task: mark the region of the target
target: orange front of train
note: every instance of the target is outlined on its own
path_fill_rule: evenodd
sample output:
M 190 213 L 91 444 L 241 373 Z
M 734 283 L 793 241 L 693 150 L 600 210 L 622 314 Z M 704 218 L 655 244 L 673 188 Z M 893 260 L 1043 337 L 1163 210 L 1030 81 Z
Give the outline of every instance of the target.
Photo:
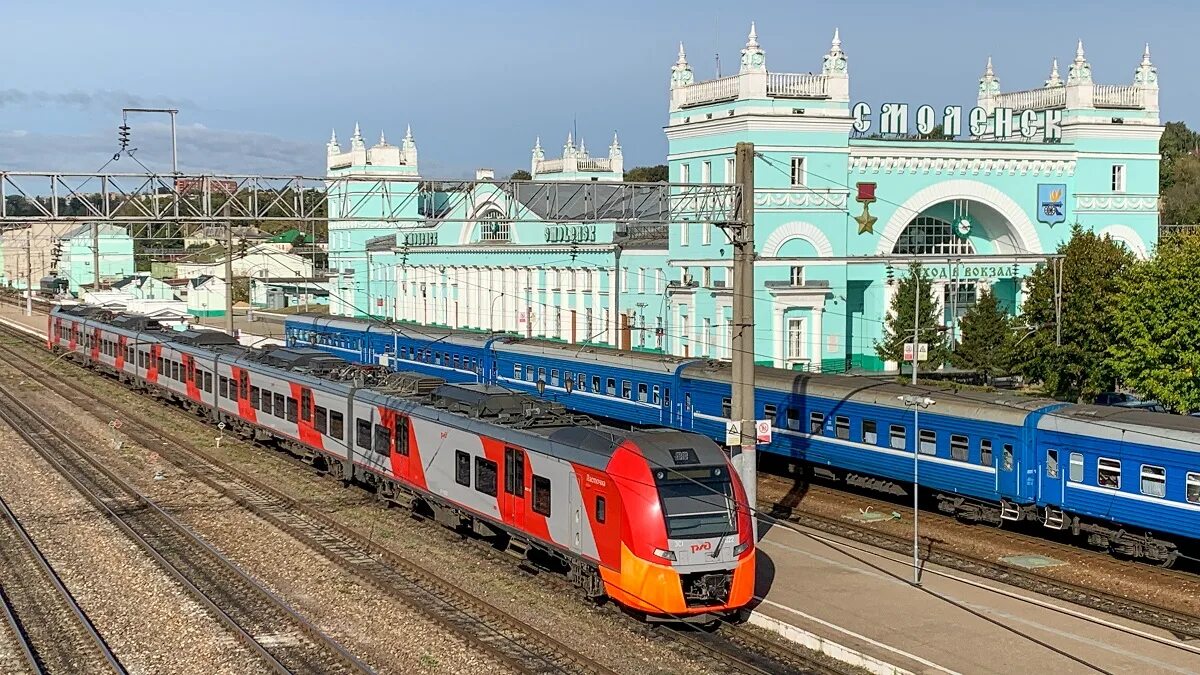
M 701 447 L 650 447 L 627 440 L 614 452 L 606 470 L 620 497 L 621 536 L 617 562 L 601 566 L 601 574 L 610 598 L 651 618 L 705 620 L 736 612 L 752 600 L 755 583 L 755 549 L 751 515 L 743 487 L 720 447 L 708 439 L 690 434 L 673 434 Z

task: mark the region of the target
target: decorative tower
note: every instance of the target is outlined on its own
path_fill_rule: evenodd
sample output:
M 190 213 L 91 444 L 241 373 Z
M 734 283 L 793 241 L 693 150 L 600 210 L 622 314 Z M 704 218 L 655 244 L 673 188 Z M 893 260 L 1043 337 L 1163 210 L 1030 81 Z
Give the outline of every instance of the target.
M 1044 83 L 1045 88 L 1062 87 L 1064 84 L 1060 76 L 1057 58 L 1052 60 L 1052 67 L 1049 78 Z
M 367 151 L 364 139 L 362 137 L 359 124 L 356 122 L 351 139 L 350 153 L 351 157 L 350 162 L 352 166 L 365 166 L 367 163 Z
M 978 105 L 989 113 L 996 107 L 996 98 L 1000 93 L 1000 83 L 994 72 L 992 58 L 989 56 L 987 60 L 984 73 L 979 82 Z
M 758 41 L 755 23 L 752 21 L 746 45 L 741 51 L 741 62 L 739 72 L 740 80 L 739 87 L 741 99 L 767 99 L 767 72 L 765 62 L 765 54 Z
M 574 143 L 573 134 L 569 132 L 563 148 L 562 165 L 562 171 L 565 173 L 574 173 L 578 171 L 578 150 Z
M 623 152 L 616 131 L 614 131 L 612 142 L 609 147 L 609 170 L 619 175 L 623 175 Z
M 829 52 L 823 57 L 822 72 L 826 79 L 827 93 L 832 101 L 849 101 L 849 92 L 847 58 L 842 49 L 839 32 L 836 27 Z
M 406 134 L 402 141 L 401 149 L 401 153 L 404 164 L 411 167 L 415 172 L 418 164 L 418 152 L 416 144 L 412 134 L 411 125 L 407 125 Z
M 692 84 L 694 81 L 694 74 L 690 66 L 687 61 L 683 43 L 680 41 L 677 62 L 672 66 L 671 85 L 672 89 Z
M 538 175 L 539 163 L 545 160 L 545 154 L 541 145 L 540 144 L 540 136 L 535 138 L 535 144 L 532 151 L 530 174 L 532 176 Z
M 336 136 L 336 131 L 335 129 L 331 131 L 331 136 L 329 141 L 327 144 L 327 155 L 330 156 L 341 154 L 341 149 Z
M 1075 109 L 1089 109 L 1094 107 L 1094 86 L 1090 64 L 1086 61 L 1082 39 L 1077 44 L 1075 57 L 1069 68 L 1066 86 L 1066 106 L 1068 110 Z
M 1140 91 L 1144 109 L 1148 111 L 1159 111 L 1158 95 L 1159 91 L 1157 71 L 1151 61 L 1149 44 L 1147 43 L 1140 63 L 1135 72 L 1134 84 Z

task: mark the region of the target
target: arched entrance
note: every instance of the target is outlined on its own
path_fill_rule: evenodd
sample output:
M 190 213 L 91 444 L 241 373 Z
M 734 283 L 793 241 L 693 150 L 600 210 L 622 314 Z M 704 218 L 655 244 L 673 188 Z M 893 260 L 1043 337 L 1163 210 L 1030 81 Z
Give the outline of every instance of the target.
M 927 270 L 935 277 L 934 288 L 941 303 L 943 324 L 954 329 L 965 313 L 977 302 L 981 284 L 978 279 L 962 272 L 963 266 L 954 261 L 960 258 L 972 259 L 978 252 L 969 232 L 966 236 L 962 230 L 956 230 L 956 223 L 970 222 L 972 231 L 978 226 L 976 220 L 961 204 L 954 204 L 951 208 L 949 216 L 945 218 L 932 215 L 920 215 L 913 219 L 898 236 L 892 251 L 893 255 L 918 258 L 927 257 L 931 259 Z M 934 209 L 939 213 L 945 209 Z

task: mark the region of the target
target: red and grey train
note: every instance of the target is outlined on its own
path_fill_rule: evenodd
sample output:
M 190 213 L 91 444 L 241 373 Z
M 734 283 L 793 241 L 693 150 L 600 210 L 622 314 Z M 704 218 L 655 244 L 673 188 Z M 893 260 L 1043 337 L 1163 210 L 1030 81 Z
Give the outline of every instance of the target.
M 546 401 L 490 385 L 453 385 L 426 376 L 352 364 L 316 349 L 248 348 L 220 331 L 168 330 L 146 317 L 114 314 L 91 307 L 59 307 L 49 315 L 48 348 L 113 375 L 132 388 L 176 402 L 245 437 L 277 441 L 282 447 L 340 478 L 370 485 L 383 497 L 421 511 L 450 526 L 470 528 L 507 546 L 511 552 L 555 563 L 590 596 L 608 598 L 649 618 L 704 620 L 737 612 L 753 599 L 755 552 L 750 512 L 744 491 L 723 450 L 706 436 L 671 430 L 628 431 L 601 425 Z

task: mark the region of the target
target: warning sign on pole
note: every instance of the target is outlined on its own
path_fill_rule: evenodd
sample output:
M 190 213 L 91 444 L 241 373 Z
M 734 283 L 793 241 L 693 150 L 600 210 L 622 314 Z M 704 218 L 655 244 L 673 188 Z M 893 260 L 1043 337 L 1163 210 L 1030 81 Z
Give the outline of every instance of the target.
M 929 347 L 928 343 L 918 343 L 916 353 L 917 351 L 917 360 L 923 362 L 928 360 L 928 351 Z M 903 361 L 908 362 L 913 361 L 913 343 L 905 343 L 904 346 Z
M 730 446 L 737 446 L 741 445 L 741 421 L 727 421 L 726 432 L 725 445 Z
M 756 440 L 758 444 L 769 444 L 772 440 L 772 426 L 770 420 L 757 420 L 755 424 Z

